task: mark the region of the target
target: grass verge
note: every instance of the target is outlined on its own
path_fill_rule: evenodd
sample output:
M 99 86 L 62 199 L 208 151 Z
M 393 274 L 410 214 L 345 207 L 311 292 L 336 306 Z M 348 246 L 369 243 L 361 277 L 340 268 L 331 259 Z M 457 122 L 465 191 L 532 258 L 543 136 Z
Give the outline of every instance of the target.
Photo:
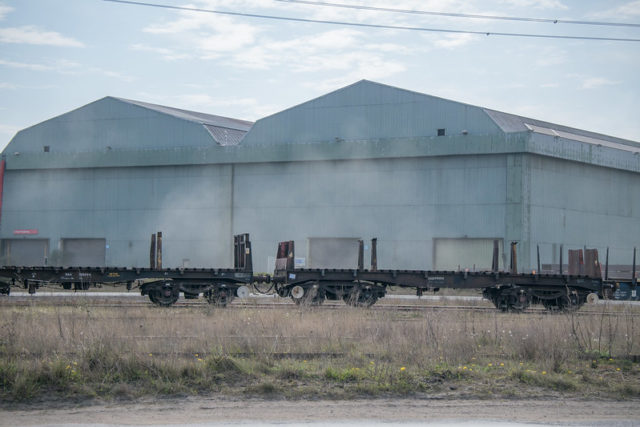
M 54 399 L 133 399 L 145 396 L 206 395 L 253 396 L 290 399 L 428 395 L 481 398 L 562 396 L 631 399 L 640 397 L 640 367 L 631 356 L 639 353 L 640 333 L 632 327 L 637 313 L 635 308 L 608 307 L 608 312 L 592 316 L 527 314 L 521 315 L 479 312 L 420 312 L 407 318 L 406 314 L 361 309 L 276 311 L 251 308 L 212 311 L 207 307 L 182 310 L 152 308 L 132 311 L 120 308 L 100 309 L 76 306 L 10 308 L 0 312 L 0 400 L 6 404 Z

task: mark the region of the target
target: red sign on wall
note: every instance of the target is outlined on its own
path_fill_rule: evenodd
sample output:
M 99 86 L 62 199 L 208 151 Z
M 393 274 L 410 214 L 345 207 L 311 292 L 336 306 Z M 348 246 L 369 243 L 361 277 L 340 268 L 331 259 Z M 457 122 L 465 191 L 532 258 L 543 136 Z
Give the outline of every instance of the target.
M 16 235 L 36 235 L 38 234 L 38 230 L 36 229 L 16 229 L 18 230 L 14 230 L 13 234 Z

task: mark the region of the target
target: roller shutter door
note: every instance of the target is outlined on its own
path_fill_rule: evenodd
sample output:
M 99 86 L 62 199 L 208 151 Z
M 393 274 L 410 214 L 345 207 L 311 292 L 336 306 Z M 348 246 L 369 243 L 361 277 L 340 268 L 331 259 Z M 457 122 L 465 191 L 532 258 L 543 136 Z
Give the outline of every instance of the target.
M 434 240 L 434 270 L 455 270 L 468 268 L 471 271 L 487 271 L 491 270 L 493 251 L 493 239 L 474 238 L 460 239 L 439 238 Z M 500 268 L 503 268 L 503 244 L 501 239 L 499 239 L 499 262 Z
M 346 268 L 353 269 L 357 268 L 358 257 L 359 239 L 355 238 L 308 238 L 308 255 L 307 266 L 310 268 Z
M 63 263 L 66 266 L 95 267 L 100 267 L 105 266 L 106 244 L 106 239 L 62 239 Z
M 5 239 L 3 242 L 4 265 L 25 266 L 44 266 L 48 253 L 48 239 Z

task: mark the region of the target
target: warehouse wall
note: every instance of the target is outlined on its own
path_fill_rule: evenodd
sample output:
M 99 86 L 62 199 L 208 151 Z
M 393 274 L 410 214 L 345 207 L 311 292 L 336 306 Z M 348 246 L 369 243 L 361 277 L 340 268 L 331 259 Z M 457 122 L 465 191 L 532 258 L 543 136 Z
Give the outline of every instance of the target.
M 559 245 L 564 243 L 564 262 L 567 262 L 567 248 L 576 249 L 586 247 L 599 249 L 601 262 L 604 262 L 606 246 L 610 246 L 610 263 L 631 265 L 633 246 L 640 247 L 640 174 L 636 173 L 533 155 L 528 155 L 530 182 L 530 241 L 531 267 L 535 265 L 535 245 L 540 243 L 542 263 L 558 263 L 559 255 Z
M 255 257 L 254 266 L 257 271 L 269 271 L 268 258 L 275 255 L 277 241 L 296 240 L 296 257 L 307 258 L 307 239 L 315 237 L 349 237 L 365 239 L 378 238 L 378 264 L 380 268 L 419 269 L 432 268 L 434 238 L 445 237 L 466 238 L 503 238 L 505 230 L 505 196 L 506 190 L 505 155 L 342 161 L 278 163 L 235 166 L 234 232 L 251 231 Z M 368 267 L 369 252 L 364 256 Z M 491 252 L 487 256 L 490 266 Z
M 106 238 L 106 264 L 122 266 L 149 266 L 149 242 L 151 233 L 162 230 L 165 240 L 164 265 L 174 267 L 183 265 L 183 258 L 189 266 L 231 266 L 230 204 L 231 166 L 182 166 L 172 167 L 35 170 L 14 170 L 6 172 L 2 219 L 2 237 L 10 238 L 14 229 L 37 229 L 39 234 L 23 238 L 49 238 L 50 255 L 58 246 L 61 238 Z M 218 242 L 228 242 L 226 247 Z
M 165 246 L 164 266 L 231 266 L 231 233 L 251 232 L 256 271 L 270 271 L 277 241 L 295 239 L 298 258 L 307 258 L 309 237 L 378 239 L 378 263 L 381 268 L 430 269 L 444 266 L 489 267 L 491 252 L 486 253 L 487 265 L 478 265 L 478 258 L 466 263 L 463 255 L 466 244 L 478 244 L 477 239 L 502 239 L 506 249 L 510 240 L 517 240 L 520 271 L 536 268 L 536 247 L 539 243 L 543 264 L 557 263 L 560 244 L 564 244 L 566 264 L 568 248 L 598 247 L 603 263 L 606 246 L 611 246 L 611 264 L 630 264 L 632 246 L 640 246 L 640 199 L 636 193 L 640 185 L 640 174 L 527 154 L 459 156 L 344 161 L 318 161 L 223 165 L 45 170 L 11 170 L 6 172 L 2 219 L 2 238 L 14 238 L 13 229 L 37 229 L 39 234 L 20 239 L 47 239 L 50 255 L 60 246 L 60 239 L 83 238 L 106 239 L 106 265 L 147 266 L 150 233 L 163 230 Z M 460 253 L 437 257 L 435 251 L 437 239 L 456 239 L 449 244 L 461 245 Z M 367 267 L 370 253 L 369 246 L 364 254 Z M 508 258 L 501 258 L 501 266 L 508 265 Z

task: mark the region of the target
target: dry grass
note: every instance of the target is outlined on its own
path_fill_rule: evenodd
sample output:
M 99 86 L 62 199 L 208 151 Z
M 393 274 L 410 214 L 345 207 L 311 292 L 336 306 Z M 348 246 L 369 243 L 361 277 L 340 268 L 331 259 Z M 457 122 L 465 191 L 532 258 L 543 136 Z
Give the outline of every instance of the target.
M 345 308 L 338 310 L 307 309 L 271 310 L 256 308 L 226 309 L 194 308 L 190 309 L 128 308 L 95 309 L 81 304 L 71 307 L 4 308 L 0 314 L 0 399 L 5 400 L 29 400 L 43 396 L 74 397 L 134 397 L 139 395 L 214 393 L 296 397 L 312 396 L 345 397 L 386 394 L 443 393 L 478 396 L 511 396 L 552 393 L 622 397 L 640 397 L 640 367 L 628 359 L 640 353 L 640 331 L 636 326 L 639 309 L 632 306 L 605 306 L 593 316 L 531 314 L 521 315 L 467 311 L 432 311 L 405 313 Z

